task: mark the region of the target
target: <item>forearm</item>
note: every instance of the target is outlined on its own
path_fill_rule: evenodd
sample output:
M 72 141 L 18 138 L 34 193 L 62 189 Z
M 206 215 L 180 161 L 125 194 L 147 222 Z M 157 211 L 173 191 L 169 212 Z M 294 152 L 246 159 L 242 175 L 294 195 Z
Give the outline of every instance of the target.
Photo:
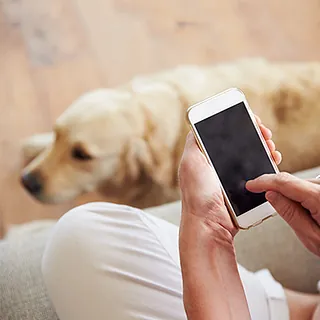
M 250 316 L 244 292 L 238 271 L 233 244 L 229 239 L 222 240 L 225 236 L 212 236 L 212 230 L 209 231 L 204 227 L 193 223 L 185 228 L 180 236 L 181 264 L 182 268 L 184 295 L 184 302 L 187 315 L 189 320 L 228 319 L 250 319 Z M 217 235 L 222 230 L 216 230 Z

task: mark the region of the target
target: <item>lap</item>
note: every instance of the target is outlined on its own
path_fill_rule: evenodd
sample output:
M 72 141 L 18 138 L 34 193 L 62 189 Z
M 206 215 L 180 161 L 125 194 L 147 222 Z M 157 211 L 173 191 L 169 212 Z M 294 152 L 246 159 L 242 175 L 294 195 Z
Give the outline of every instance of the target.
M 152 216 L 140 210 L 124 206 L 102 203 L 93 203 L 74 209 L 65 215 L 57 224 L 48 243 L 43 260 L 43 272 L 49 293 L 61 320 L 70 319 L 104 319 L 108 318 L 120 320 L 139 319 L 186 319 L 182 297 L 182 282 L 179 258 L 178 241 L 178 228 L 170 223 Z M 241 277 L 244 285 L 251 314 L 253 319 L 281 319 L 275 315 L 270 318 L 270 295 L 260 277 L 239 266 Z M 282 286 L 278 297 L 272 297 L 280 302 L 279 312 L 286 312 L 285 300 L 281 296 Z

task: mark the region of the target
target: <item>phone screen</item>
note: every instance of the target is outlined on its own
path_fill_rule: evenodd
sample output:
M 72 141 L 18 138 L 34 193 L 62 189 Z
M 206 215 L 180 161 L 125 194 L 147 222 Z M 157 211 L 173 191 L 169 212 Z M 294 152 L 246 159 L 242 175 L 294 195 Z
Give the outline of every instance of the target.
M 275 171 L 252 122 L 249 114 L 243 102 L 198 122 L 195 126 L 216 171 L 223 187 L 236 214 L 238 216 L 266 202 L 264 193 L 255 194 L 248 191 L 245 187 L 245 182 L 266 173 L 275 173 Z

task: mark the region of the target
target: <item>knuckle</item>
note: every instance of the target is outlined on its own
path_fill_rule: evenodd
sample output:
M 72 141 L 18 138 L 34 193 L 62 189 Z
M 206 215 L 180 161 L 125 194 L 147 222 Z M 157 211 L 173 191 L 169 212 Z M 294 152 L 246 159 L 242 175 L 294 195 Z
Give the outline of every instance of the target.
M 314 215 L 317 215 L 320 210 L 320 187 L 319 189 L 317 185 L 316 188 L 311 189 L 309 193 L 307 198 L 303 201 L 302 205 L 307 209 Z
M 277 182 L 278 184 L 283 186 L 288 184 L 289 182 L 290 184 L 291 179 L 291 175 L 289 173 L 285 172 L 282 172 L 277 175 Z
M 282 179 L 286 180 L 290 179 L 291 175 L 290 173 L 286 172 L 282 172 L 277 175 Z
M 263 174 L 257 178 L 259 180 L 263 182 L 265 182 L 268 178 L 270 175 L 268 174 Z

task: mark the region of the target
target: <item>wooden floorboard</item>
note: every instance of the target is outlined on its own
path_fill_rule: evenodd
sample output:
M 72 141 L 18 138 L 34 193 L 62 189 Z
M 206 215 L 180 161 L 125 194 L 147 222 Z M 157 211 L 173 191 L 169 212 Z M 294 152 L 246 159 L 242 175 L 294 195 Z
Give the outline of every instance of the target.
M 0 2 L 0 208 L 0 229 L 12 224 L 38 219 L 59 217 L 74 204 L 59 206 L 43 206 L 29 197 L 19 185 L 20 140 L 33 133 L 50 130 L 55 120 L 77 96 L 93 88 L 116 85 L 126 81 L 138 73 L 148 73 L 186 63 L 207 64 L 243 57 L 263 56 L 273 60 L 320 60 L 320 3 L 316 0 L 268 0 L 222 0 L 218 1 L 204 0 L 200 1 L 98 0 L 8 0 Z M 77 203 L 96 198 L 81 198 Z

